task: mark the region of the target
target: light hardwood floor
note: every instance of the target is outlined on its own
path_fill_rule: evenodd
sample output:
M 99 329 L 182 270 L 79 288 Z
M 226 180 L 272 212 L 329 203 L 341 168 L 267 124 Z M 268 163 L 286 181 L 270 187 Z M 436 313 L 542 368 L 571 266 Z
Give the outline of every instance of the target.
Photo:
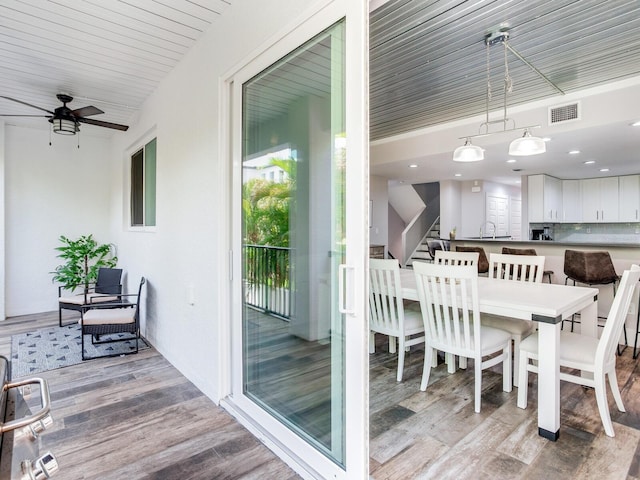
M 449 376 L 441 363 L 433 372 L 427 393 L 419 391 L 423 354 L 419 347 L 407 354 L 404 380 L 396 383 L 397 356 L 389 354 L 385 337 L 377 335 L 377 353 L 370 356 L 370 477 L 376 480 L 433 479 L 537 479 L 640 479 L 640 382 L 636 381 L 639 369 L 628 348 L 618 360 L 618 377 L 627 411 L 619 414 L 611 402 L 616 438 L 604 435 L 592 390 L 562 383 L 562 426 L 559 442 L 550 442 L 537 436 L 535 376 L 530 376 L 529 409 L 516 408 L 516 389 L 510 394 L 502 392 L 499 372 L 489 371 L 483 374 L 482 413 L 473 413 L 473 366 Z M 63 479 L 291 479 L 299 477 L 224 411 L 217 407 L 152 348 L 135 355 L 90 361 L 79 365 L 42 373 L 50 384 L 55 425 L 42 436 L 42 450 L 51 449 L 59 459 L 61 471 L 55 478 Z M 57 324 L 57 313 L 14 318 L 0 323 L 0 354 L 10 355 L 10 335 Z
M 124 480 L 143 479 L 173 480 L 203 479 L 299 479 L 296 474 L 227 413 L 212 402 L 163 358 L 155 349 L 151 348 L 129 356 L 92 360 L 85 363 L 38 374 L 48 381 L 50 387 L 54 425 L 42 435 L 41 451 L 51 450 L 58 459 L 60 471 L 54 478 L 61 480 L 102 479 Z M 57 312 L 49 314 L 17 317 L 0 322 L 0 354 L 10 357 L 10 335 L 57 324 Z
M 418 347 L 407 355 L 403 382 L 395 382 L 397 357 L 388 353 L 386 337 L 377 334 L 377 353 L 370 355 L 370 473 L 375 480 L 396 479 L 601 479 L 640 479 L 640 386 L 638 365 L 629 347 L 618 359 L 618 379 L 627 413 L 618 412 L 610 394 L 611 411 L 616 437 L 612 438 L 605 435 L 597 409 L 594 390 L 562 382 L 561 388 L 561 427 L 559 441 L 551 442 L 537 435 L 537 387 L 535 375 L 530 374 L 529 406 L 525 411 L 516 407 L 517 388 L 510 393 L 503 392 L 499 368 L 483 373 L 482 411 L 474 414 L 473 399 L 473 367 L 471 361 L 467 370 L 459 370 L 453 375 L 447 374 L 446 365 L 441 363 L 433 372 L 426 392 L 419 392 L 424 352 Z

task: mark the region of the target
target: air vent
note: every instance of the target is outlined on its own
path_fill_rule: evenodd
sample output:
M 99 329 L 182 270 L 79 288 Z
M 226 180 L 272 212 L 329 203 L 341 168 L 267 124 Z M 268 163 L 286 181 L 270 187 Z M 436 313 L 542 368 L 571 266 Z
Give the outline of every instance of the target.
M 553 125 L 570 121 L 580 120 L 580 105 L 578 101 L 574 103 L 568 104 L 552 107 L 549 108 L 549 125 Z

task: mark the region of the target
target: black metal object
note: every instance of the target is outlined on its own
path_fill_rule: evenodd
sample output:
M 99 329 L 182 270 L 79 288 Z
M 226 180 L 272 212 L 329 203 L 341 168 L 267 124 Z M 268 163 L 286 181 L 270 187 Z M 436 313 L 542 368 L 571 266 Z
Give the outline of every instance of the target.
M 245 303 L 266 313 L 275 315 L 284 319 L 289 319 L 292 313 L 291 272 L 291 249 L 286 247 L 276 247 L 260 245 L 245 245 L 245 266 L 245 277 L 244 293 Z

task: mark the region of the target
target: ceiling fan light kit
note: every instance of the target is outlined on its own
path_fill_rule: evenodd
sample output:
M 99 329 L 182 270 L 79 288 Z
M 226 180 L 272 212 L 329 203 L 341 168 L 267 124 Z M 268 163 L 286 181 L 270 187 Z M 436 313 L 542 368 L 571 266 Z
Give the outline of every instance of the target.
M 511 52 L 561 93 L 564 93 L 533 66 L 508 44 L 509 34 L 508 30 L 491 31 L 486 35 L 484 41 L 487 53 L 486 68 L 487 83 L 486 104 L 486 120 L 480 124 L 479 132 L 484 128 L 486 132 L 459 138 L 465 140 L 465 145 L 455 149 L 453 155 L 453 161 L 460 162 L 480 161 L 484 159 L 484 151 L 480 147 L 471 145 L 471 138 L 490 136 L 496 134 L 523 130 L 522 137 L 513 140 L 509 147 L 509 155 L 520 156 L 526 156 L 540 154 L 546 152 L 546 145 L 542 138 L 532 136 L 530 130 L 534 128 L 539 128 L 539 125 L 535 125 L 517 128 L 514 120 L 507 118 L 507 94 L 512 91 L 512 81 L 508 71 L 507 50 Z M 504 46 L 504 62 L 505 68 L 504 85 L 503 118 L 489 121 L 489 105 L 491 98 L 490 67 L 490 47 L 499 44 Z M 503 129 L 499 131 L 489 132 L 489 126 L 496 123 L 502 123 Z M 506 125 L 512 121 L 513 127 L 508 129 Z
M 65 135 L 74 135 L 79 132 L 79 128 L 75 121 L 70 119 L 60 118 L 53 118 L 49 121 L 52 123 L 52 128 L 54 133 Z

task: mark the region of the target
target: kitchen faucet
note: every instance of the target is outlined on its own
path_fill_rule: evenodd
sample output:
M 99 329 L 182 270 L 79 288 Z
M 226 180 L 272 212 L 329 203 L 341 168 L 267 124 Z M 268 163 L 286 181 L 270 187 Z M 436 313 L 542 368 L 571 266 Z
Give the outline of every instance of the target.
M 495 239 L 496 235 L 497 227 L 495 223 L 487 220 L 480 225 L 480 239 L 484 238 L 483 237 L 483 227 L 487 224 L 489 224 L 493 226 L 493 233 L 492 238 Z

